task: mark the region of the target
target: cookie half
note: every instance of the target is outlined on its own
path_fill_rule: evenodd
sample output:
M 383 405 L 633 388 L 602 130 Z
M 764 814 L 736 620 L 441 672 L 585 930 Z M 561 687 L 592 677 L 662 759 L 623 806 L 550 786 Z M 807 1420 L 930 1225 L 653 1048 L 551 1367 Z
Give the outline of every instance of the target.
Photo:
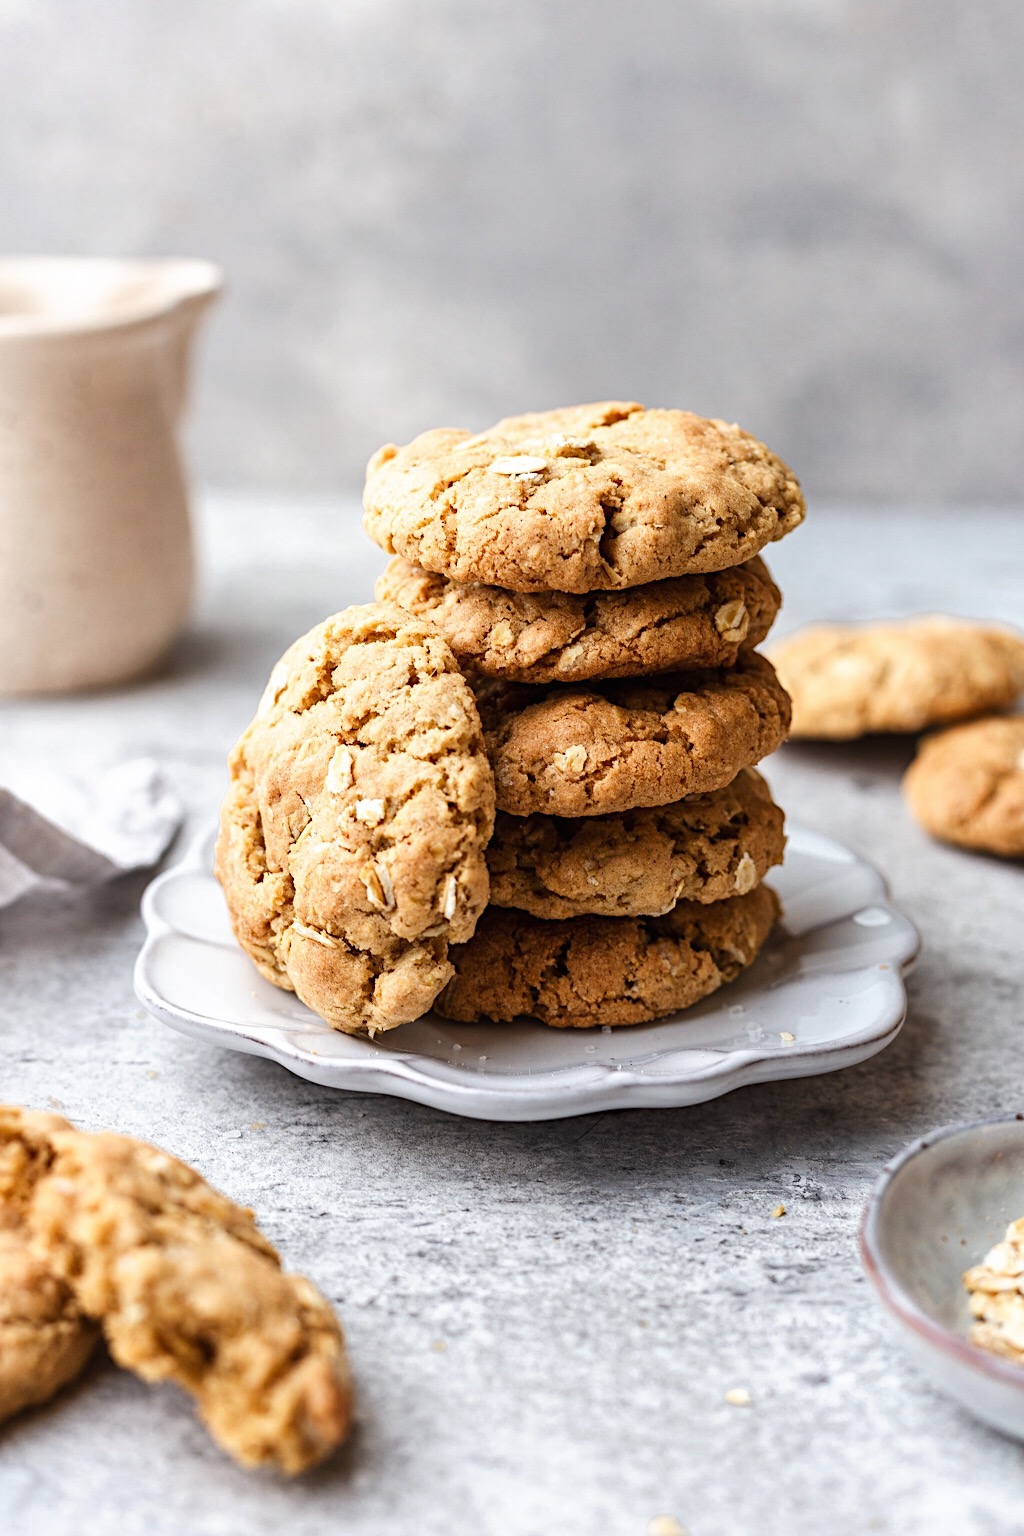
M 392 605 L 365 605 L 336 615 L 296 642 L 275 667 L 256 716 L 229 759 L 232 782 L 222 810 L 216 865 L 236 936 L 267 979 L 295 994 L 335 1027 L 349 1033 L 387 1030 L 424 1014 L 450 974 L 446 945 L 468 939 L 489 896 L 485 849 L 493 827 L 494 791 L 474 698 L 444 640 L 434 627 Z
M 756 653 L 741 653 L 735 667 L 584 685 L 538 688 L 484 679 L 475 683 L 488 753 L 494 769 L 498 808 L 514 815 L 593 816 L 670 803 L 722 787 L 777 748 L 787 733 L 790 701 L 767 660 Z
M 734 978 L 753 961 L 769 935 L 780 910 L 776 894 L 765 884 L 744 895 L 709 905 L 683 901 L 665 916 L 633 919 L 581 917 L 551 923 L 511 909 L 488 908 L 472 941 L 451 951 L 456 973 L 434 1006 L 444 1017 L 465 1023 L 485 1019 L 504 1022 L 530 1015 L 553 1027 L 566 1028 L 637 1024 L 687 1008 Z
M 1011 716 L 986 719 L 951 729 L 925 739 L 904 778 L 903 787 L 912 812 L 925 830 L 943 841 L 1012 858 L 1024 858 L 1024 716 Z
M 741 647 L 753 648 L 766 637 L 781 605 L 781 596 L 760 557 L 721 572 L 670 579 L 620 591 L 578 595 L 560 592 L 522 594 L 499 587 L 459 583 L 396 557 L 375 584 L 377 599 L 392 601 L 438 625 L 463 668 L 523 683 L 573 682 L 733 664 Z
M 665 806 L 583 819 L 560 818 L 538 814 L 523 818 L 499 812 L 488 854 L 492 904 L 522 910 L 542 919 L 564 919 L 586 914 L 613 917 L 665 914 L 681 899 L 707 904 L 751 891 L 782 858 L 785 844 L 783 811 L 772 800 L 767 784 L 753 769 L 746 769 L 727 787 Z
M 82 1371 L 100 1335 L 97 1325 L 83 1313 L 66 1283 L 34 1248 L 26 1215 L 37 1181 L 48 1172 L 49 1146 L 5 1134 L 0 1121 L 0 1420 L 46 1401 Z M 59 1117 L 41 1114 L 31 1117 L 42 1130 L 69 1128 Z
M 116 1134 L 85 1134 L 52 1117 L 0 1106 L 0 1157 L 25 1156 L 43 1165 L 24 1211 L 34 1248 L 86 1317 L 100 1322 L 114 1360 L 150 1382 L 173 1380 L 192 1394 L 213 1437 L 244 1465 L 269 1464 L 293 1474 L 316 1464 L 345 1439 L 351 1423 L 351 1388 L 342 1332 L 328 1302 L 305 1277 L 283 1273 L 277 1253 L 256 1226 L 252 1213 L 212 1189 L 195 1171 L 158 1148 Z
M 942 616 L 930 616 L 889 623 L 820 625 L 806 628 L 772 646 L 770 655 L 793 702 L 792 737 L 848 740 L 873 732 L 910 732 L 1010 706 L 1024 688 L 1024 637 L 1006 627 L 978 624 Z
M 404 447 L 385 445 L 369 460 L 364 495 L 366 531 L 381 547 L 460 582 L 489 584 L 521 592 L 586 592 L 635 586 L 687 574 L 715 571 L 743 563 L 804 520 L 805 504 L 796 477 L 765 445 L 735 425 L 677 410 L 647 409 L 636 403 L 606 402 L 504 419 L 483 434 L 449 429 L 426 432 Z

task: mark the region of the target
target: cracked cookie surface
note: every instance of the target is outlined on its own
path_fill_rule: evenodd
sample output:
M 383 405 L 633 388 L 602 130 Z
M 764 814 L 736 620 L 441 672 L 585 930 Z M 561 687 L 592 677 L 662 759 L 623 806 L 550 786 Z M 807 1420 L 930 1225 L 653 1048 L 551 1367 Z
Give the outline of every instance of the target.
M 424 433 L 406 446 L 385 445 L 369 461 L 364 494 L 365 530 L 381 547 L 460 582 L 489 584 L 521 592 L 586 592 L 635 586 L 687 574 L 712 571 L 743 563 L 804 520 L 805 502 L 793 473 L 758 440 L 735 425 L 677 410 L 647 409 L 632 402 L 605 402 L 504 419 L 480 435 L 448 428 Z
M 773 644 L 769 653 L 793 702 L 792 736 L 816 739 L 851 739 L 874 732 L 911 732 L 1009 706 L 1024 689 L 1024 637 L 1010 629 L 936 615 L 888 623 L 815 625 Z
M 489 907 L 471 942 L 452 951 L 456 974 L 434 1006 L 442 1016 L 465 1023 L 485 1019 L 505 1023 L 522 1016 L 535 1017 L 551 1027 L 566 1028 L 638 1024 L 684 1009 L 731 981 L 757 957 L 779 914 L 778 897 L 764 884 L 747 894 L 709 905 L 683 901 L 665 916 L 642 918 L 578 917 L 562 921 L 545 921 L 511 909 Z
M 769 662 L 757 653 L 744 652 L 734 667 L 574 686 L 554 685 L 542 688 L 477 678 L 474 684 L 495 779 L 498 809 L 523 817 L 536 812 L 565 817 L 592 816 L 672 803 L 687 796 L 719 789 L 774 750 L 786 736 L 790 703 Z
M 229 758 L 232 783 L 223 807 L 215 864 L 237 938 L 267 978 L 296 995 L 335 1027 L 349 1033 L 384 1030 L 423 1015 L 450 974 L 447 945 L 468 939 L 489 895 L 484 851 L 493 826 L 494 791 L 474 698 L 448 646 L 434 626 L 389 604 L 372 604 L 339 613 L 296 642 L 275 667 L 256 716 Z
M 329 1303 L 304 1276 L 283 1273 L 276 1251 L 257 1228 L 252 1214 L 211 1188 L 194 1170 L 156 1147 L 111 1133 L 85 1134 L 54 1118 L 0 1107 L 0 1149 L 25 1148 L 40 1167 L 24 1207 L 35 1250 L 85 1314 L 100 1321 L 113 1359 L 149 1382 L 172 1380 L 194 1395 L 203 1420 L 218 1443 L 244 1465 L 269 1464 L 294 1474 L 317 1463 L 346 1438 L 351 1418 L 351 1387 L 342 1333 Z
M 377 581 L 376 594 L 436 623 L 462 666 L 485 674 L 526 683 L 569 682 L 640 675 L 692 667 L 713 667 L 733 664 L 741 647 L 753 648 L 765 638 L 781 605 L 781 595 L 760 557 L 722 572 L 676 578 L 619 591 L 579 595 L 560 592 L 520 594 L 499 587 L 455 582 L 397 557 Z
M 710 904 L 753 889 L 772 866 L 781 862 L 785 844 L 782 813 L 760 775 L 748 768 L 725 788 L 666 806 L 598 817 L 569 819 L 537 814 L 524 818 L 499 812 L 488 853 L 492 904 L 522 910 L 542 919 L 561 919 L 588 914 L 610 917 L 658 915 L 668 912 L 681 899 Z
M 1024 715 L 983 719 L 925 738 L 903 780 L 904 792 L 914 816 L 929 833 L 946 842 L 1007 857 L 1024 858 Z
M 14 1129 L 0 1109 L 0 1420 L 47 1400 L 82 1371 L 100 1334 L 97 1325 L 83 1314 L 68 1287 L 41 1255 L 34 1252 L 25 1215 L 37 1180 L 46 1173 L 48 1158 L 47 1146 L 5 1131 Z M 57 1116 L 40 1114 L 31 1117 L 41 1130 L 71 1128 Z

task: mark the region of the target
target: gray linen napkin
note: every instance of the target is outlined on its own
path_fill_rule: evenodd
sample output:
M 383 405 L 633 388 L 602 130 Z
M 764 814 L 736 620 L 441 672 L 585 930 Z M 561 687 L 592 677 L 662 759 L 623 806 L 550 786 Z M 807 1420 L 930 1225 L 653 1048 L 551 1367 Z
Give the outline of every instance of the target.
M 154 760 L 140 757 L 89 775 L 70 776 L 34 767 L 0 766 L 0 909 L 33 889 L 68 890 L 103 882 L 155 863 L 167 847 L 181 822 L 184 809 L 172 784 Z

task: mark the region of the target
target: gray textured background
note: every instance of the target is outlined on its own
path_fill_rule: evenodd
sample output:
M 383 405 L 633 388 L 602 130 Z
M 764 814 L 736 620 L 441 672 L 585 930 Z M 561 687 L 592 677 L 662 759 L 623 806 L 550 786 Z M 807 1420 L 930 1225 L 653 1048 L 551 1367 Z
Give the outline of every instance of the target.
M 502 412 L 607 396 L 631 396 L 739 418 L 795 464 L 812 495 L 944 501 L 1019 498 L 1024 441 L 1022 202 L 1024 6 L 1014 0 L 576 0 L 190 0 L 184 5 L 113 0 L 0 0 L 0 246 L 12 251 L 211 255 L 227 266 L 232 290 L 211 331 L 195 439 L 200 473 L 215 481 L 337 490 L 357 483 L 366 456 L 380 441 L 444 422 L 482 426 Z

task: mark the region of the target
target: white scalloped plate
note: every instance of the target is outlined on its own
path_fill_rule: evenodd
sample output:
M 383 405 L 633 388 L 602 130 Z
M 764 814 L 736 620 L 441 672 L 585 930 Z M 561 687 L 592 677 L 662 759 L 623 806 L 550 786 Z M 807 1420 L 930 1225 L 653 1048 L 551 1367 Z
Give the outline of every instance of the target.
M 920 939 L 910 922 L 889 903 L 885 882 L 875 869 L 832 839 L 791 826 L 785 864 L 770 877 L 784 904 L 784 920 L 752 968 L 735 982 L 686 1012 L 645 1025 L 609 1030 L 554 1030 L 530 1021 L 501 1026 L 452 1024 L 433 1014 L 371 1040 L 337 1033 L 295 998 L 264 981 L 232 937 L 222 895 L 212 873 L 213 832 L 199 836 L 184 859 L 150 884 L 141 907 L 148 933 L 134 972 L 138 1000 L 156 1017 L 195 1038 L 271 1058 L 307 1080 L 340 1089 L 395 1095 L 468 1117 L 526 1122 L 616 1108 L 683 1106 L 705 1101 L 744 1084 L 818 1074 L 858 1063 L 884 1048 L 897 1035 L 907 1011 L 903 975 L 917 953 Z

